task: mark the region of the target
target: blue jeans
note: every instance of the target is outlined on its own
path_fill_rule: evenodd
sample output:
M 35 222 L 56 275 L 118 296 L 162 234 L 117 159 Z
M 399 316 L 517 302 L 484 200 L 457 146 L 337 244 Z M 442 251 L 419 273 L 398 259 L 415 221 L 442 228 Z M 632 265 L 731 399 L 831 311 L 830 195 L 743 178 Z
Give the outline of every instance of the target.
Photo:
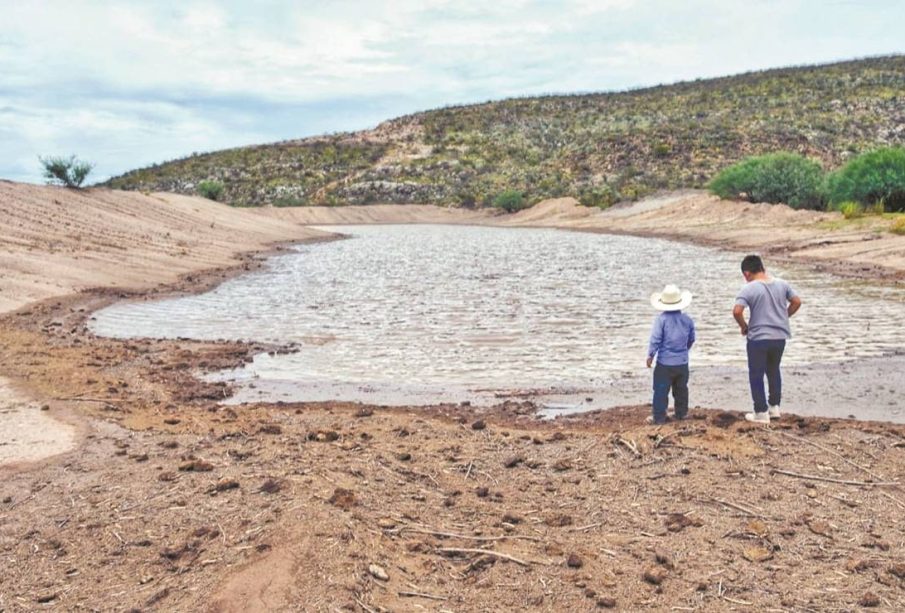
M 768 410 L 768 401 L 770 406 L 778 406 L 781 401 L 781 380 L 780 365 L 786 340 L 767 340 L 747 341 L 747 350 L 749 378 L 752 397 L 754 405 L 754 411 L 760 413 Z M 765 374 L 769 387 L 769 401 L 765 393 L 764 379 Z
M 688 364 L 672 366 L 658 364 L 654 367 L 653 378 L 653 418 L 655 423 L 665 423 L 669 391 L 672 390 L 675 406 L 675 412 L 676 418 L 681 419 L 687 415 L 688 409 L 688 391 L 689 369 Z

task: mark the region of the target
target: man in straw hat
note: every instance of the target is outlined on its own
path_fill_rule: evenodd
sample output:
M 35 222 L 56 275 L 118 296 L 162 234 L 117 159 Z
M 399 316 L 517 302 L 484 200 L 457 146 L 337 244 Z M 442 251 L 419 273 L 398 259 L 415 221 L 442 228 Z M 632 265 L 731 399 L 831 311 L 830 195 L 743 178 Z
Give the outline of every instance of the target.
M 736 298 L 733 315 L 740 328 L 741 334 L 747 336 L 747 352 L 750 387 L 755 411 L 745 415 L 747 420 L 760 423 L 769 423 L 771 418 L 780 417 L 781 387 L 780 365 L 787 338 L 791 338 L 790 317 L 798 311 L 802 303 L 794 289 L 782 279 L 767 275 L 761 257 L 749 254 L 742 261 L 741 270 L 746 282 Z M 765 394 L 764 379 L 765 375 L 769 386 L 769 397 Z M 749 309 L 749 320 L 745 321 L 744 310 Z
M 684 419 L 688 412 L 689 350 L 695 342 L 695 326 L 692 318 L 681 312 L 692 302 L 692 294 L 687 291 L 680 291 L 678 287 L 670 284 L 661 292 L 651 295 L 651 305 L 661 312 L 653 323 L 646 365 L 650 369 L 656 357 L 656 366 L 653 373 L 653 388 L 652 415 L 646 420 L 650 423 L 662 424 L 667 422 L 668 393 L 672 390 L 675 406 L 675 419 Z

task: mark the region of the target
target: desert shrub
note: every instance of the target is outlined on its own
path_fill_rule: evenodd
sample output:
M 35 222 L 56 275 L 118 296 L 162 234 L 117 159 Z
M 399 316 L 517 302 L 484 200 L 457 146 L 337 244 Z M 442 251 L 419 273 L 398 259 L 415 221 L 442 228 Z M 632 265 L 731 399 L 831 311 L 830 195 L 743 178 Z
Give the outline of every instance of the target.
M 93 164 L 78 160 L 74 154 L 68 158 L 52 156 L 47 158 L 39 157 L 39 161 L 43 167 L 43 175 L 47 180 L 49 184 L 58 184 L 70 188 L 79 188 L 93 168 Z
M 887 210 L 894 211 L 905 211 L 905 147 L 889 147 L 875 150 L 858 156 L 827 177 L 826 190 L 830 203 L 856 201 L 866 205 L 884 203 Z
M 797 154 L 786 152 L 750 157 L 721 171 L 708 185 L 711 192 L 723 198 L 738 198 L 742 196 L 752 202 L 784 203 L 794 208 L 823 208 L 823 199 L 821 190 L 824 174 L 819 163 Z
M 493 201 L 493 206 L 510 213 L 526 208 L 527 204 L 521 191 L 514 190 L 505 190 L 497 195 Z
M 890 232 L 899 235 L 905 235 L 905 216 L 901 216 L 896 219 L 892 224 L 890 228 Z
M 578 201 L 583 206 L 592 207 L 607 208 L 619 201 L 619 194 L 610 185 L 602 185 L 600 186 L 590 187 L 583 190 L 579 193 Z
M 864 208 L 860 203 L 849 201 L 841 203 L 837 206 L 838 210 L 842 213 L 845 219 L 850 219 L 862 217 L 864 214 Z
M 200 182 L 197 187 L 197 190 L 200 195 L 204 197 L 218 202 L 223 195 L 225 188 L 224 184 L 218 181 L 206 180 Z

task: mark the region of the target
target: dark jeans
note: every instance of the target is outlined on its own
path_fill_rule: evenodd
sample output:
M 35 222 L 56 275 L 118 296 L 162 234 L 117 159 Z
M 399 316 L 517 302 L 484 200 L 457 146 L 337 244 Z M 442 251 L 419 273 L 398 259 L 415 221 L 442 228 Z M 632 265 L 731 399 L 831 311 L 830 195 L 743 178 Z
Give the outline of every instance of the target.
M 675 404 L 675 412 L 676 418 L 681 419 L 687 415 L 688 409 L 688 391 L 689 369 L 688 364 L 673 366 L 662 365 L 658 363 L 654 368 L 653 377 L 653 417 L 655 423 L 665 423 L 669 392 L 671 388 Z
M 754 405 L 754 411 L 759 413 L 767 411 L 768 405 L 775 406 L 779 405 L 781 401 L 781 380 L 780 365 L 786 340 L 764 340 L 754 341 L 748 340 L 747 345 L 747 352 L 750 388 Z M 769 401 L 765 393 L 764 380 L 765 374 L 769 387 Z

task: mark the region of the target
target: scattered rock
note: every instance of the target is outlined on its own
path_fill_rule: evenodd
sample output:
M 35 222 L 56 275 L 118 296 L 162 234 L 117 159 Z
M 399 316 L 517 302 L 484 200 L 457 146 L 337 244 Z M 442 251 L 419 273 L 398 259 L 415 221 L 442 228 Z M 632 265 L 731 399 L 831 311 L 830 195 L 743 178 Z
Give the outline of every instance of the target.
M 164 482 L 170 482 L 175 481 L 177 477 L 176 473 L 172 472 L 163 472 L 158 475 L 157 480 Z
M 829 538 L 832 538 L 831 531 L 831 527 L 828 522 L 821 520 L 810 520 L 806 522 L 809 529 L 815 534 Z
M 690 526 L 699 527 L 703 525 L 703 523 L 700 519 L 689 517 L 688 515 L 681 513 L 670 513 L 665 520 L 665 524 L 668 531 L 673 532 L 680 532 L 685 528 Z
M 581 557 L 574 553 L 573 553 L 568 556 L 566 563 L 569 568 L 575 568 L 575 569 L 583 567 L 583 561 Z
M 888 572 L 896 577 L 900 579 L 905 579 L 905 563 L 895 563 L 888 568 Z
M 501 518 L 501 522 L 515 525 L 521 523 L 522 519 L 521 517 L 511 513 L 506 513 Z
M 270 478 L 266 479 L 259 489 L 259 492 L 270 494 L 276 493 L 280 491 L 283 486 L 281 481 L 274 479 Z
M 653 566 L 655 567 L 650 567 L 644 570 L 642 577 L 645 582 L 654 585 L 659 585 L 668 577 L 668 570 L 661 566 Z
M 875 594 L 871 592 L 865 592 L 859 600 L 859 605 L 866 608 L 871 608 L 879 606 L 881 603 L 880 598 Z
M 597 607 L 602 608 L 615 608 L 617 603 L 614 597 L 600 597 L 597 601 Z
M 338 440 L 341 436 L 335 431 L 330 430 L 326 431 L 321 431 L 309 432 L 306 437 L 308 441 L 325 442 L 332 442 Z
M 382 581 L 388 581 L 389 577 L 387 573 L 383 567 L 379 565 L 373 563 L 368 566 L 368 571 L 371 576 Z
M 163 421 L 164 424 L 171 425 L 175 425 L 180 424 L 181 420 L 177 418 L 165 418 Z
M 217 493 L 239 488 L 240 486 L 239 481 L 232 479 L 221 479 L 211 488 L 210 493 Z
M 471 428 L 474 430 L 483 430 L 486 428 L 486 424 L 484 420 L 480 419 L 478 420 L 477 420 L 471 424 Z
M 480 498 L 484 498 L 488 496 L 489 492 L 489 488 L 481 486 L 483 487 L 476 487 L 475 492 L 476 496 Z
M 672 571 L 675 567 L 672 557 L 669 553 L 663 550 L 657 549 L 654 553 L 656 562 L 663 566 L 665 568 Z
M 258 429 L 259 433 L 265 434 L 278 435 L 282 433 L 282 427 L 276 424 L 264 424 Z
M 573 519 L 570 515 L 559 513 L 548 516 L 544 519 L 544 523 L 549 526 L 554 527 L 562 527 L 572 525 Z
M 562 472 L 567 471 L 572 469 L 571 461 L 564 459 L 560 459 L 555 462 L 552 466 L 553 470 L 558 472 Z
M 355 417 L 360 418 L 369 417 L 373 415 L 373 410 L 368 407 L 362 407 L 356 412 Z
M 396 527 L 396 522 L 389 518 L 382 518 L 377 521 L 378 528 L 379 527 L 382 529 L 392 529 Z
M 213 470 L 214 466 L 209 462 L 199 459 L 191 460 L 180 465 L 178 470 L 186 472 L 208 472 Z
M 505 468 L 512 468 L 523 462 L 524 460 L 523 456 L 516 455 L 518 456 L 512 456 L 508 458 L 502 463 Z
M 357 504 L 354 493 L 348 489 L 340 488 L 336 488 L 333 494 L 329 500 L 330 503 L 344 510 L 348 510 L 353 506 Z
M 742 553 L 743 557 L 749 561 L 757 563 L 767 561 L 773 557 L 773 553 L 772 549 L 760 546 L 752 546 L 744 549 Z
M 412 458 L 411 454 L 406 452 L 402 453 L 396 454 L 396 458 L 400 461 L 406 462 L 411 460 Z

